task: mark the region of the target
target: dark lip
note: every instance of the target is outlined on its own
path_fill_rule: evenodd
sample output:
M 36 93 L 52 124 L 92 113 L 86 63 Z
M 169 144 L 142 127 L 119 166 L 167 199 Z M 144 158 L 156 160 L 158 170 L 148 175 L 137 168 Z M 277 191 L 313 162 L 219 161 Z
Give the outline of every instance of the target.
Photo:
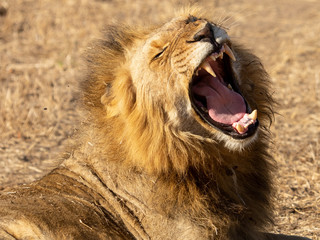
M 249 126 L 247 132 L 242 134 L 239 133 L 230 125 L 217 122 L 210 118 L 209 114 L 201 110 L 195 103 L 195 97 L 191 91 L 191 87 L 194 82 L 195 77 L 195 73 L 199 67 L 206 58 L 216 51 L 212 51 L 207 54 L 199 65 L 195 70 L 191 81 L 189 85 L 189 97 L 191 101 L 192 106 L 196 113 L 200 116 L 202 120 L 215 129 L 222 132 L 227 135 L 231 136 L 232 138 L 240 140 L 245 139 L 254 135 L 258 129 L 259 123 L 258 118 L 255 123 Z M 252 111 L 246 100 L 240 91 L 236 81 L 231 67 L 230 58 L 224 53 L 223 62 L 226 75 L 226 78 L 232 80 L 228 83 L 232 85 L 233 90 L 240 94 L 243 98 L 245 102 L 246 106 L 246 113 L 251 113 Z

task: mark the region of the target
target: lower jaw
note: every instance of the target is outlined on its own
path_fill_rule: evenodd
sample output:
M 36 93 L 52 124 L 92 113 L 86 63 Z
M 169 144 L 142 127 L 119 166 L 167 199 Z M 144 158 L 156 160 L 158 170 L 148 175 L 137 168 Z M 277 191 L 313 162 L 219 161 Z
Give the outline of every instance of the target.
M 206 126 L 207 129 L 214 129 L 216 133 L 217 132 L 221 133 L 223 135 L 228 136 L 228 137 L 239 141 L 242 140 L 246 140 L 246 139 L 251 137 L 256 134 L 259 124 L 258 118 L 255 122 L 255 123 L 248 127 L 247 131 L 245 133 L 241 133 L 243 134 L 237 132 L 232 125 L 223 124 L 222 123 L 220 127 L 217 126 L 205 117 L 199 114 L 198 114 Z
M 258 139 L 259 134 L 259 130 L 258 128 L 255 132 L 255 133 L 248 137 L 241 139 L 236 139 L 230 136 L 225 134 L 222 132 L 217 132 L 214 134 L 216 139 L 222 144 L 223 144 L 226 149 L 233 151 L 242 151 L 248 147 L 252 144 Z

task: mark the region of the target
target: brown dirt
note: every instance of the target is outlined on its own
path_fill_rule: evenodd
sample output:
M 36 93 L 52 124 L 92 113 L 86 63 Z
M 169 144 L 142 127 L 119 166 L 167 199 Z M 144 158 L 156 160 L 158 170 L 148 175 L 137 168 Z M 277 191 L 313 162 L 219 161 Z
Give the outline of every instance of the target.
M 29 182 L 45 174 L 56 162 L 77 125 L 77 108 L 73 94 L 82 70 L 81 53 L 92 39 L 100 36 L 99 31 L 106 25 L 117 21 L 138 24 L 157 22 L 172 14 L 173 10 L 190 2 L 181 0 L 177 3 L 171 0 L 151 1 L 138 0 L 134 1 L 122 0 L 0 0 L 0 168 L 0 188 L 19 183 Z M 226 24 L 232 37 L 254 51 L 262 60 L 273 79 L 275 97 L 279 103 L 278 114 L 272 128 L 275 140 L 273 152 L 278 165 L 278 171 L 275 175 L 277 182 L 277 214 L 275 232 L 308 236 L 314 239 L 320 239 L 320 60 L 320 12 L 320 2 L 316 0 L 271 0 L 267 1 L 251 0 L 241 0 L 207 1 L 201 0 L 197 3 L 208 9 L 215 9 L 211 15 L 220 20 L 227 16 Z

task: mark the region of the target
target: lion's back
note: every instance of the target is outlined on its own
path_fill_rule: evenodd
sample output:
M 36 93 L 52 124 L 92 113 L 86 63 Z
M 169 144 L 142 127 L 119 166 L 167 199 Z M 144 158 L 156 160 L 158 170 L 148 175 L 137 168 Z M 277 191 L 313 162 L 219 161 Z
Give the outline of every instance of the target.
M 93 239 L 132 239 L 131 235 L 125 228 L 121 220 L 111 214 L 110 209 L 99 207 L 99 200 L 92 194 L 92 190 L 88 189 L 71 180 L 63 182 L 50 175 L 44 179 L 29 185 L 24 185 L 14 188 L 8 189 L 0 194 L 0 239 L 80 239 L 84 239 L 88 240 Z

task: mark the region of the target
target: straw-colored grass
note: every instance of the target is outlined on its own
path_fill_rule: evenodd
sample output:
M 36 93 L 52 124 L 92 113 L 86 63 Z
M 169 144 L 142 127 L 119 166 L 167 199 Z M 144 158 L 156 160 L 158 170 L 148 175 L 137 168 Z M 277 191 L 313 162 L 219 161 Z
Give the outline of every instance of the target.
M 189 1 L 155 0 L 150 1 L 106 0 L 0 0 L 0 184 L 0 188 L 19 183 L 29 182 L 43 175 L 56 162 L 77 125 L 77 108 L 73 93 L 77 86 L 77 81 L 81 76 L 81 54 L 92 38 L 99 37 L 99 31 L 106 25 L 117 21 L 135 24 L 147 24 L 160 21 L 167 16 L 171 15 L 174 9 L 185 5 Z M 218 20 L 227 16 L 226 25 L 230 27 L 230 34 L 234 39 L 252 49 L 262 60 L 272 77 L 274 95 L 279 103 L 278 114 L 275 123 L 272 127 L 275 141 L 272 151 L 278 164 L 278 171 L 274 176 L 277 181 L 277 211 L 276 226 L 272 231 L 306 236 L 320 240 L 320 88 L 320 2 L 316 0 L 276 1 L 243 0 L 207 1 L 196 1 L 207 9 L 215 9 L 212 13 Z

